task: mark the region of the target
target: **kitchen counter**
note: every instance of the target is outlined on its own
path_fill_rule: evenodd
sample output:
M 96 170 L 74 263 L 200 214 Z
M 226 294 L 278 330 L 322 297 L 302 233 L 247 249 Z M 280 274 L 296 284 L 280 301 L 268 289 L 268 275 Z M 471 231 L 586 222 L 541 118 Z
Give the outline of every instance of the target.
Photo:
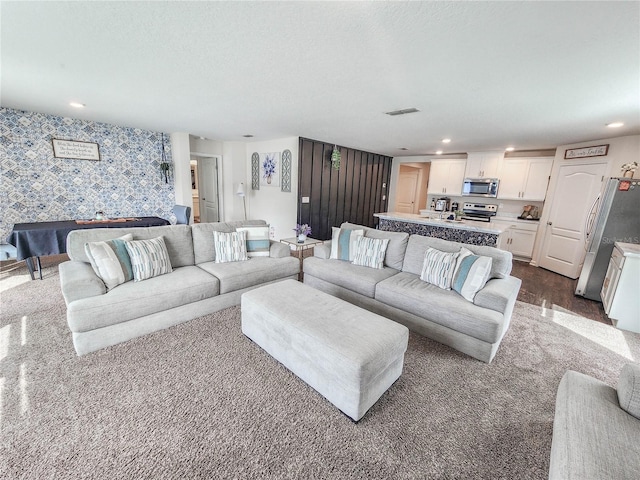
M 379 220 L 379 230 L 397 231 L 434 237 L 452 241 L 476 245 L 496 246 L 499 235 L 510 227 L 509 222 L 485 222 L 466 220 L 459 221 L 443 220 L 425 217 L 421 215 L 396 212 L 383 212 L 374 214 Z

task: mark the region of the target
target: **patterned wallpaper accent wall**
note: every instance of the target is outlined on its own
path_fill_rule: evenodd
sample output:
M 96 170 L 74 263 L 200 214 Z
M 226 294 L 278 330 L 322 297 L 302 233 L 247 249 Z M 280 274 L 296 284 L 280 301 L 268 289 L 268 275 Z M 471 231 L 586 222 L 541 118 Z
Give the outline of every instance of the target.
M 175 202 L 173 178 L 167 184 L 161 176 L 161 133 L 95 122 L 4 108 L 0 108 L 0 243 L 4 243 L 14 223 L 91 218 L 100 209 L 109 217 L 132 216 L 157 216 L 174 220 L 171 210 Z M 54 158 L 51 138 L 99 143 L 101 161 Z M 171 163 L 170 135 L 164 134 L 166 159 Z

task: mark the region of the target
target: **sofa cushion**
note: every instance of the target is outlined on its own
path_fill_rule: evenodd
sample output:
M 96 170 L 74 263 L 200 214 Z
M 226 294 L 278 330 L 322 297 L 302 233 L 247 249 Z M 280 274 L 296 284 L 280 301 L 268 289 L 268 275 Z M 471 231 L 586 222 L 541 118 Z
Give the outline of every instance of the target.
M 476 293 L 484 287 L 489 277 L 491 270 L 492 261 L 491 257 L 473 255 L 471 251 L 464 247 L 462 247 L 452 282 L 452 289 L 457 292 L 464 298 L 469 301 L 473 302 Z
M 133 272 L 134 281 L 137 282 L 172 272 L 172 267 L 163 237 L 146 240 L 137 240 L 126 242 L 125 246 L 129 255 Z
M 238 232 L 242 231 L 246 232 L 246 249 L 248 257 L 270 256 L 269 224 L 264 226 L 253 226 L 239 227 L 235 230 Z
M 190 265 L 194 265 L 194 245 L 192 239 L 192 227 L 188 225 L 170 225 L 166 226 L 122 228 L 98 228 L 74 230 L 70 232 L 67 238 L 67 252 L 71 260 L 90 263 L 84 248 L 84 243 L 109 240 L 128 234 L 132 234 L 134 240 L 146 240 L 163 236 L 172 267 L 178 267 Z
M 353 261 L 355 254 L 355 248 L 356 240 L 364 234 L 364 229 L 356 229 L 332 227 L 331 251 L 330 256 L 331 259 Z
M 246 231 L 232 232 L 227 233 L 223 232 L 213 231 L 213 238 L 215 254 L 215 262 L 219 263 L 236 262 L 248 260 L 246 245 Z
M 456 267 L 459 253 L 451 253 L 443 252 L 433 248 L 430 248 L 426 251 L 420 276 L 420 280 L 430 283 L 437 286 L 442 289 L 450 290 L 453 277 Z
M 201 223 L 190 225 L 193 238 L 194 264 L 198 264 L 215 261 L 215 252 L 213 238 L 213 232 L 216 231 L 229 233 L 235 232 L 238 227 L 247 226 L 267 225 L 264 220 L 245 220 L 247 221 L 225 222 Z
M 420 275 L 426 250 L 431 247 L 446 252 L 459 252 L 462 247 L 469 249 L 473 254 L 490 257 L 492 260 L 490 278 L 507 278 L 511 272 L 512 264 L 512 256 L 511 252 L 501 250 L 494 247 L 473 245 L 449 241 L 432 237 L 427 237 L 415 234 L 410 236 L 406 250 L 402 267 L 402 271 L 415 274 Z
M 354 265 L 347 261 L 327 259 L 322 259 L 314 257 L 309 257 L 304 260 L 303 266 L 305 275 L 310 275 L 368 297 L 373 299 L 375 292 L 375 287 L 377 283 L 394 275 L 398 274 L 398 270 L 387 267 L 380 269 L 374 269 L 362 266 Z
M 125 245 L 125 241 L 130 241 L 134 238 L 130 233 L 119 238 L 105 241 L 93 242 L 89 242 L 85 243 L 85 251 L 93 269 L 96 275 L 101 278 L 107 289 L 111 289 L 121 284 L 133 279 L 133 273 L 130 258 Z
M 364 237 L 387 239 L 389 239 L 389 243 L 385 255 L 384 265 L 398 270 L 402 269 L 407 243 L 409 238 L 409 234 L 404 232 L 393 232 L 385 231 L 346 222 L 341 225 L 341 228 L 364 229 Z
M 363 237 L 358 237 L 356 241 L 355 252 L 352 264 L 373 268 L 382 269 L 383 267 L 384 258 L 389 239 L 379 239 Z
M 67 317 L 69 326 L 72 332 L 83 332 L 123 322 L 170 309 L 215 296 L 219 294 L 219 280 L 196 266 L 177 267 L 170 273 L 140 282 L 128 282 L 118 286 L 104 294 L 76 300 L 68 304 Z
M 500 340 L 503 333 L 504 317 L 501 313 L 471 304 L 454 291 L 442 289 L 432 284 L 421 281 L 418 276 L 407 272 L 402 272 L 377 283 L 375 290 L 375 299 L 388 305 L 405 311 L 473 337 L 490 343 L 494 343 Z
M 622 370 L 619 378 L 617 391 L 620 405 L 622 409 L 640 420 L 640 364 L 626 364 Z
M 299 260 L 291 256 L 285 258 L 255 257 L 242 262 L 217 263 L 213 262 L 207 262 L 197 265 L 203 270 L 218 278 L 220 282 L 220 294 L 222 294 L 258 285 L 291 276 L 297 276 L 300 269 Z

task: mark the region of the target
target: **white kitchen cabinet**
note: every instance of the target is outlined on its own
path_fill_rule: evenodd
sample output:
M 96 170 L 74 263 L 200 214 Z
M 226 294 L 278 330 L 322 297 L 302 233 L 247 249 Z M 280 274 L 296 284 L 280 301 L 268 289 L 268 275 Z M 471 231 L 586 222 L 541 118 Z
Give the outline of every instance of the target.
M 497 247 L 503 250 L 510 251 L 515 258 L 531 260 L 538 227 L 538 225 L 533 223 L 512 223 L 510 227 L 503 232 L 499 237 Z
M 503 159 L 504 155 L 502 152 L 468 152 L 465 173 L 465 177 L 470 178 L 498 178 L 499 168 Z
M 615 242 L 608 268 L 601 291 L 601 296 L 605 312 L 617 328 L 640 333 L 640 245 Z
M 435 160 L 431 162 L 431 166 L 429 174 L 428 191 L 429 195 L 434 195 L 445 194 L 451 196 L 460 196 L 462 191 L 462 185 L 465 174 L 466 160 Z
M 552 157 L 524 158 L 515 157 L 504 159 L 501 165 L 499 175 L 500 183 L 498 191 L 498 199 L 509 199 L 539 201 L 544 201 L 545 198 L 553 161 Z

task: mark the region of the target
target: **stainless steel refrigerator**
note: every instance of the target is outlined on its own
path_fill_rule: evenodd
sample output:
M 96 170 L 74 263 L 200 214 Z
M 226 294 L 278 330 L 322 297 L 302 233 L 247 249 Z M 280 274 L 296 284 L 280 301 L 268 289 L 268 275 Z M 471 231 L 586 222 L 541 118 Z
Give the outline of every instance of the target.
M 597 301 L 602 301 L 600 294 L 613 248 L 615 242 L 640 243 L 640 180 L 625 178 L 610 178 L 602 195 L 602 200 L 595 214 L 591 230 L 587 232 L 586 255 L 576 289 L 575 294 Z

